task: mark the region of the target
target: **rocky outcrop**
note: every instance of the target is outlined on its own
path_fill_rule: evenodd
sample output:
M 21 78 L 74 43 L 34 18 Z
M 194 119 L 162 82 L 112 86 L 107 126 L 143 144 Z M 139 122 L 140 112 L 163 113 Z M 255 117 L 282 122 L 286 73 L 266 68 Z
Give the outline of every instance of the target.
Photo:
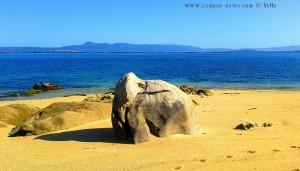
M 54 103 L 36 113 L 36 114 L 27 120 L 23 122 L 13 129 L 9 134 L 9 136 L 22 136 L 34 134 L 35 135 L 46 133 L 54 131 L 66 129 L 74 127 L 90 122 L 109 118 L 111 110 L 109 109 L 112 105 L 102 103 L 88 102 L 73 102 L 69 103 L 65 102 L 61 102 L 57 103 Z
M 181 87 L 180 85 L 180 90 L 181 90 L 185 93 L 189 95 L 189 94 L 198 95 L 202 97 L 205 96 L 211 96 L 214 94 L 208 90 L 203 89 L 199 89 L 194 87 L 190 85 L 182 85 Z
M 119 80 L 116 86 L 114 99 L 113 101 L 112 114 L 111 118 L 114 131 L 117 137 L 121 139 L 132 139 L 136 143 L 146 142 L 151 140 L 151 134 L 152 134 L 158 137 L 167 137 L 174 134 L 193 134 L 197 128 L 197 123 L 196 114 L 194 108 L 194 104 L 190 98 L 178 88 L 176 86 L 160 80 L 142 80 L 132 73 L 128 73 Z
M 9 105 L 0 107 L 0 121 L 10 125 L 17 125 L 31 117 L 40 109 L 29 105 L 23 104 L 11 104 L 13 105 Z
M 32 89 L 44 91 L 57 90 L 63 89 L 63 87 L 61 87 L 61 86 L 50 83 L 36 83 L 33 87 Z
M 34 87 L 28 90 L 26 90 L 22 93 L 26 96 L 33 96 L 40 93 L 40 92 L 47 91 L 58 90 L 63 89 L 63 87 L 50 83 L 37 83 L 33 86 Z

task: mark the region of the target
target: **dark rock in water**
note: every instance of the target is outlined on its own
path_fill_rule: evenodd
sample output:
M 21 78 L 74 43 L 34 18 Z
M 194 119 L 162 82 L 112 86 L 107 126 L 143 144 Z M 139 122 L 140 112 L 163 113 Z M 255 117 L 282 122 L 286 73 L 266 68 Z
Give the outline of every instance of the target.
M 151 140 L 150 133 L 158 137 L 167 137 L 174 134 L 193 134 L 197 129 L 197 121 L 194 102 L 188 96 L 175 86 L 169 83 L 159 80 L 142 80 L 132 73 L 128 73 L 119 80 L 116 86 L 111 118 L 114 131 L 117 137 L 121 139 L 130 139 L 137 143 L 145 142 Z
M 63 87 L 50 83 L 38 83 L 34 85 L 32 89 L 44 91 L 54 90 L 58 90 L 63 89 Z
M 251 128 L 258 127 L 258 124 L 257 123 L 245 122 L 246 123 L 242 123 L 238 125 L 235 129 L 246 130 L 250 129 Z
M 26 96 L 32 96 L 40 93 L 41 91 L 42 90 L 30 89 L 28 90 L 26 90 L 22 93 Z
M 262 127 L 272 127 L 273 125 L 273 123 L 267 122 L 266 122 L 262 124 Z
M 32 96 L 38 94 L 43 91 L 58 90 L 63 89 L 63 87 L 50 83 L 38 83 L 34 85 L 32 89 L 26 90 L 25 90 L 23 94 L 26 96 Z
M 185 93 L 189 95 L 189 94 L 198 95 L 203 97 L 204 96 L 211 96 L 214 94 L 208 90 L 204 90 L 196 88 L 190 85 L 182 85 L 181 87 L 180 85 L 180 90 L 181 90 Z
M 10 105 L 0 107 L 0 121 L 2 121 L 7 124 L 13 125 L 17 125 L 31 117 L 40 109 L 29 105 L 21 104 L 12 104 Z
M 19 93 L 9 93 L 9 96 L 12 97 L 20 97 L 22 95 Z
M 108 109 L 111 105 L 106 104 L 102 103 L 80 102 L 73 102 L 69 103 L 63 102 L 54 103 L 43 109 L 37 112 L 31 117 L 25 121 L 21 123 L 10 132 L 8 136 L 12 137 L 17 136 L 36 135 L 69 128 L 75 127 L 89 122 L 96 121 L 102 119 L 108 119 L 112 110 Z

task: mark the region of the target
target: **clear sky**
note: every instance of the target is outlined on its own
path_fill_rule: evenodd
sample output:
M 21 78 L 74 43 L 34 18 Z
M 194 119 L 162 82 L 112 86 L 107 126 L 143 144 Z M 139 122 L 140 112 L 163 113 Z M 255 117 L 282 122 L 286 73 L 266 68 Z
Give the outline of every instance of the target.
M 87 41 L 99 43 L 114 43 L 119 42 L 141 44 L 174 44 L 191 45 L 206 48 L 215 48 L 219 47 L 230 48 L 253 48 L 294 45 L 300 45 L 300 0 L 294 0 L 185 0 L 83 0 L 0 0 L 0 46 L 25 46 L 56 47 L 67 45 L 82 44 Z M 256 5 L 257 2 L 261 3 L 261 8 L 242 8 L 236 9 L 223 7 L 219 9 L 199 8 L 186 8 L 185 4 L 195 3 L 202 4 L 250 4 Z M 263 8 L 263 2 L 272 2 L 276 4 L 278 8 Z

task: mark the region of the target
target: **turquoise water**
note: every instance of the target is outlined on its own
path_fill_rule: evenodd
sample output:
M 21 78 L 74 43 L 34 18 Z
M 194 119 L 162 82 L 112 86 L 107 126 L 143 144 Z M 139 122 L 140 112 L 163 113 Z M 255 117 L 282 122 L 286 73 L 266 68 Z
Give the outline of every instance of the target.
M 51 82 L 65 87 L 65 89 L 57 92 L 43 93 L 37 96 L 29 98 L 42 98 L 59 96 L 77 93 L 97 93 L 111 90 L 122 75 L 129 72 L 133 72 L 139 77 L 143 79 L 159 79 L 167 81 L 177 85 L 186 84 L 191 84 L 198 87 L 220 89 L 255 89 L 274 90 L 285 89 L 300 90 L 300 53 L 187 53 L 162 53 L 153 54 L 145 53 L 123 54 L 114 54 L 110 53 L 106 54 L 97 53 L 69 54 L 48 54 L 44 53 L 32 54 L 27 53 L 23 54 L 0 54 L 0 96 L 4 96 L 11 92 L 21 92 L 32 87 L 37 82 Z

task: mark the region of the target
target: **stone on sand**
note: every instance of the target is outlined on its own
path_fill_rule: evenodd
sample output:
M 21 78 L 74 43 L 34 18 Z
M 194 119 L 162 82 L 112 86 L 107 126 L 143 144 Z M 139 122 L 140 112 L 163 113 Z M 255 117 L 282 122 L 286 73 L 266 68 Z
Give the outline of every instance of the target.
M 270 122 L 266 122 L 262 124 L 262 127 L 272 127 L 273 125 L 274 124 Z
M 83 102 L 72 102 L 68 103 L 66 102 L 62 102 L 54 103 L 36 113 L 36 114 L 27 120 L 23 122 L 13 129 L 9 134 L 9 136 L 23 136 L 32 134 L 35 135 L 46 133 L 54 131 L 66 129 L 84 124 L 89 122 L 96 121 L 102 119 L 109 119 L 110 110 L 107 110 L 108 106 L 107 104 L 92 102 Z
M 0 121 L 10 125 L 17 125 L 26 120 L 35 114 L 39 109 L 39 108 L 32 106 L 24 104 L 13 104 L 9 105 L 0 107 Z
M 116 85 L 111 118 L 114 131 L 117 137 L 121 139 L 130 139 L 137 143 L 145 142 L 151 140 L 151 134 L 152 134 L 158 137 L 167 137 L 174 134 L 187 134 L 189 135 L 195 133 L 197 126 L 197 121 L 196 117 L 195 106 L 191 99 L 183 92 L 180 89 L 173 85 L 164 81 L 158 80 L 141 80 L 133 73 L 128 73 L 121 78 Z
M 256 127 L 258 127 L 258 124 L 256 123 L 249 122 L 245 122 L 240 124 L 234 129 L 246 130 Z

